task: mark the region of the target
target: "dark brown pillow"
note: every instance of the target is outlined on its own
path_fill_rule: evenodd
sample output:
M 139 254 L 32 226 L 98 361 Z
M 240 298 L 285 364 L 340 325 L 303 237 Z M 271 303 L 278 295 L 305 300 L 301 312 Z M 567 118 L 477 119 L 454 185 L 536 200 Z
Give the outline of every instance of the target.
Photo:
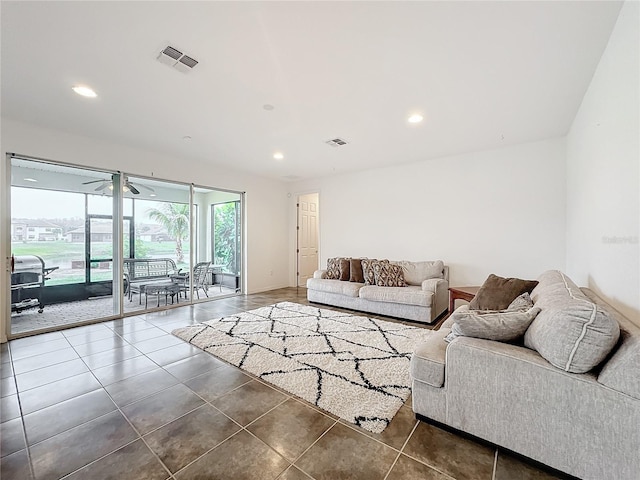
M 353 257 L 350 261 L 350 276 L 349 281 L 351 282 L 364 283 L 364 279 L 362 266 L 361 259 L 353 259 Z
M 490 274 L 468 306 L 470 310 L 503 310 L 509 307 L 512 301 L 523 293 L 531 293 L 539 281 L 524 280 L 516 278 L 504 278 Z
M 339 269 L 340 273 L 339 280 L 344 281 L 349 281 L 350 279 L 350 258 L 340 258 L 339 261 Z

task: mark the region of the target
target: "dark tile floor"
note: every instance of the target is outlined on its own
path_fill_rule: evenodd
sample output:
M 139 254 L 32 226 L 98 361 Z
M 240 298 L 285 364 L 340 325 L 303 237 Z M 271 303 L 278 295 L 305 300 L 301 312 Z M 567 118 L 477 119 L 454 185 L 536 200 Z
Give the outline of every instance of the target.
M 170 335 L 173 328 L 282 301 L 306 303 L 306 290 L 293 288 L 226 299 L 15 340 L 1 346 L 1 477 L 8 480 L 89 479 L 142 479 L 146 480 L 231 479 L 332 480 L 347 479 L 522 480 L 558 478 L 498 450 L 416 420 L 409 400 L 382 434 L 371 434 L 259 380 Z

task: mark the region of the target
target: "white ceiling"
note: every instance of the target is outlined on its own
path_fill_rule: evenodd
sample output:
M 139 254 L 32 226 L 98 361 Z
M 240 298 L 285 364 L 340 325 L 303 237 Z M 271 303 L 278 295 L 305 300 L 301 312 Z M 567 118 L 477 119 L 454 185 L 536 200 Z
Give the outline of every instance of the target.
M 566 135 L 615 23 L 621 4 L 613 1 L 453 2 L 25 2 L 1 1 L 1 116 L 177 156 L 199 159 L 278 179 L 305 178 L 409 162 Z M 201 62 L 185 75 L 155 60 L 159 52 L 170 44 Z M 81 98 L 70 87 L 81 83 L 93 87 L 99 95 L 96 99 Z M 405 119 L 413 112 L 423 113 L 425 122 L 410 126 Z M 338 136 L 350 143 L 337 149 L 323 142 Z M 273 160 L 274 151 L 284 152 L 284 161 Z M 262 108 L 267 103 L 276 107 L 271 112 Z

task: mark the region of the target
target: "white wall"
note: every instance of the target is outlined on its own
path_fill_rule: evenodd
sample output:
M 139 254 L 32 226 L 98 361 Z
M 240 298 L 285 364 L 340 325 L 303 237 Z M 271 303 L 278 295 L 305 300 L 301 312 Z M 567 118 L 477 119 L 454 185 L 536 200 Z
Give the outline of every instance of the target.
M 8 152 L 93 167 L 122 171 L 132 175 L 153 176 L 157 178 L 245 192 L 246 257 L 247 261 L 246 270 L 247 292 L 252 293 L 287 286 L 288 282 L 288 266 L 287 235 L 288 225 L 286 187 L 284 183 L 225 168 L 193 161 L 187 158 L 176 158 L 149 151 L 141 150 L 19 122 L 3 119 L 1 127 L 1 141 L 0 150 L 3 156 Z M 6 241 L 7 235 L 0 238 L 2 256 L 10 254 L 10 247 Z M 1 220 L 3 225 L 9 223 L 6 212 Z
M 640 134 L 639 113 L 639 41 L 640 4 L 636 1 L 623 4 L 618 20 L 567 138 L 567 272 L 579 285 L 586 285 L 595 290 L 628 317 L 640 322 L 640 265 L 639 246 L 640 188 L 639 169 L 640 157 L 639 138 Z
M 378 169 L 293 184 L 288 216 L 295 226 L 295 198 L 298 193 L 316 191 L 320 192 L 320 263 L 325 266 L 328 256 L 362 256 L 393 259 L 422 260 L 442 259 L 451 267 L 451 285 L 481 284 L 489 273 L 535 279 L 545 269 L 565 267 L 565 139 L 552 139 L 544 141 Z M 296 241 L 293 234 L 289 237 L 290 245 Z M 293 271 L 289 280 L 295 285 Z

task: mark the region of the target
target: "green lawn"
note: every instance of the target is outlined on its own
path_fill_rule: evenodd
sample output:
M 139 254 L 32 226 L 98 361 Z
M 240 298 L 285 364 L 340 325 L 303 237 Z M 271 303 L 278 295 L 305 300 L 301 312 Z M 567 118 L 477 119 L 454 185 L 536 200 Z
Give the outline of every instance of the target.
M 85 243 L 59 241 L 47 242 L 12 242 L 12 254 L 17 256 L 30 255 L 36 255 L 42 258 L 47 268 L 58 267 L 58 269 L 51 273 L 46 285 L 53 285 L 77 283 L 81 283 L 85 281 L 84 263 L 73 265 L 72 262 L 84 262 L 85 254 Z M 165 257 L 175 259 L 175 243 L 171 241 L 163 242 L 140 242 L 135 245 L 140 246 L 140 251 L 144 252 L 144 256 L 138 255 L 138 258 L 156 258 Z M 92 252 L 92 258 L 112 258 L 111 242 L 95 242 L 91 244 Z M 101 268 L 96 264 L 92 270 L 91 276 L 92 281 L 111 280 L 112 276 L 111 262 Z M 185 250 L 184 255 L 187 262 L 178 264 L 178 268 L 188 269 L 189 251 Z

